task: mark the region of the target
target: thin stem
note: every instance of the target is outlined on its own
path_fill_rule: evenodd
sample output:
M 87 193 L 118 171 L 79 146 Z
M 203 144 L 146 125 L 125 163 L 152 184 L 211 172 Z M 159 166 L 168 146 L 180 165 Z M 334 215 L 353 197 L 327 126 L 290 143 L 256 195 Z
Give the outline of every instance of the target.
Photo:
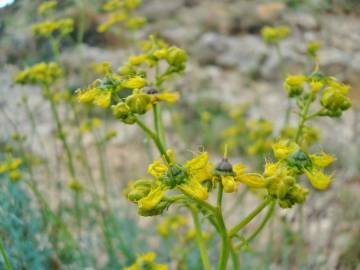
M 271 202 L 271 199 L 267 198 L 254 210 L 239 223 L 232 228 L 229 233 L 229 234 L 231 237 L 235 235 L 237 232 L 243 228 L 249 223 Z
M 307 115 L 309 111 L 312 100 L 313 100 L 314 94 L 311 94 L 307 99 L 305 104 L 300 114 L 300 119 L 298 128 L 297 132 L 295 136 L 295 142 L 298 144 L 301 138 L 303 129 L 305 125 L 305 123 L 308 119 L 308 117 Z
M 76 174 L 75 173 L 75 168 L 74 166 L 72 154 L 65 135 L 64 133 L 63 126 L 60 119 L 59 114 L 56 107 L 55 101 L 54 101 L 52 96 L 51 95 L 48 99 L 50 103 L 51 110 L 57 127 L 58 135 L 63 145 L 67 158 L 67 163 L 69 172 L 71 176 L 71 177 L 75 178 Z M 49 87 L 45 85 L 45 90 L 46 94 L 50 94 Z
M 195 228 L 196 235 L 196 239 L 199 250 L 203 265 L 203 269 L 206 270 L 211 270 L 211 267 L 209 258 L 207 252 L 207 250 L 202 233 L 201 225 L 199 219 L 197 210 L 195 208 L 191 207 L 190 209 L 192 213 L 193 220 Z
M 155 104 L 153 105 L 154 123 L 155 129 L 160 141 L 165 148 L 166 148 L 165 134 L 162 117 L 161 112 L 160 104 Z
M 5 265 L 7 270 L 11 270 L 13 269 L 7 255 L 7 253 L 4 247 L 1 238 L 0 241 L 0 251 L 4 260 Z
M 240 270 L 240 267 L 239 258 L 236 252 L 236 248 L 234 247 L 232 243 L 230 243 L 230 252 L 232 260 L 233 268 L 233 270 Z
M 161 142 L 156 134 L 147 127 L 142 121 L 137 118 L 136 117 L 136 122 L 139 126 L 139 127 L 143 129 L 143 130 L 154 142 L 162 156 L 163 156 L 168 163 L 172 162 L 167 154 L 165 149 Z
M 223 191 L 223 187 L 221 183 L 219 183 L 217 201 L 217 212 L 216 218 L 217 216 L 221 237 L 221 246 L 219 262 L 218 267 L 219 270 L 226 270 L 227 268 L 227 264 L 230 251 L 230 239 L 228 235 L 227 228 L 226 228 L 222 213 L 222 203 Z
M 275 208 L 275 201 L 271 202 L 269 209 L 264 217 L 254 231 L 248 236 L 244 242 L 236 246 L 236 249 L 238 249 L 245 245 L 244 244 L 244 243 L 247 244 L 251 241 L 255 239 L 257 236 L 263 229 L 272 216 Z

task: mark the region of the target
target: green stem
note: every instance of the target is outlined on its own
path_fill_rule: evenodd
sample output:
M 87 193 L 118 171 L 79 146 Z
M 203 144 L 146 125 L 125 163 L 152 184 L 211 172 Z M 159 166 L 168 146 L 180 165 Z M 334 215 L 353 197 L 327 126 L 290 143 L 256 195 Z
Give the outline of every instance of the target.
M 84 4 L 84 0 L 77 0 L 77 4 L 79 8 L 80 12 L 79 21 L 77 36 L 77 42 L 79 46 L 83 41 L 85 29 L 85 15 Z
M 232 238 L 237 232 L 243 228 L 249 223 L 271 202 L 271 198 L 267 198 L 254 210 L 239 223 L 232 228 L 229 233 L 229 234 Z
M 313 100 L 314 94 L 311 94 L 307 99 L 305 104 L 301 111 L 300 115 L 300 119 L 298 128 L 297 132 L 295 136 L 295 142 L 298 144 L 301 138 L 303 129 L 305 125 L 305 123 L 308 119 L 308 117 L 307 115 L 309 111 L 311 103 Z
M 56 124 L 57 128 L 58 135 L 63 145 L 67 158 L 67 163 L 69 172 L 71 176 L 71 177 L 76 178 L 75 169 L 72 154 L 68 143 L 66 137 L 64 133 L 63 126 L 60 119 L 59 114 L 56 107 L 55 101 L 54 101 L 52 96 L 51 96 L 47 99 L 49 100 L 52 113 L 54 119 Z M 49 94 L 51 95 L 50 91 L 48 86 L 45 86 L 45 91 L 47 95 Z
M 275 208 L 275 201 L 271 202 L 271 203 L 268 211 L 255 230 L 249 235 L 244 242 L 239 245 L 236 246 L 236 249 L 241 248 L 246 242 L 246 244 L 255 239 L 257 236 L 263 229 L 272 216 Z
M 196 235 L 196 239 L 203 265 L 203 269 L 206 270 L 211 270 L 211 268 L 210 261 L 208 256 L 206 247 L 202 233 L 201 225 L 199 219 L 197 210 L 194 208 L 190 208 L 191 212 L 192 212 L 193 220 L 195 228 Z
M 221 183 L 219 183 L 217 201 L 217 210 L 216 215 L 218 222 L 219 227 L 221 236 L 221 246 L 219 262 L 218 266 L 218 270 L 226 270 L 227 268 L 227 264 L 230 251 L 230 245 L 231 245 L 229 236 L 225 224 L 222 213 L 222 203 L 223 191 L 223 187 Z
M 162 145 L 166 148 L 165 134 L 161 112 L 160 104 L 155 104 L 153 105 L 154 123 L 155 129 L 160 141 Z
M 159 139 L 157 135 L 146 126 L 142 121 L 137 118 L 136 121 L 136 122 L 140 128 L 142 128 L 145 133 L 153 140 L 158 149 L 161 154 L 165 159 L 167 163 L 170 163 L 171 161 L 169 157 L 166 152 L 166 150 Z
M 232 243 L 230 245 L 230 249 L 231 259 L 232 257 L 233 270 L 240 270 L 240 267 L 239 258 L 236 252 L 236 248 L 234 247 Z
M 7 253 L 4 247 L 1 238 L 0 241 L 0 251 L 4 260 L 5 265 L 7 270 L 11 270 L 13 269 L 10 262 L 8 257 L 7 254 Z

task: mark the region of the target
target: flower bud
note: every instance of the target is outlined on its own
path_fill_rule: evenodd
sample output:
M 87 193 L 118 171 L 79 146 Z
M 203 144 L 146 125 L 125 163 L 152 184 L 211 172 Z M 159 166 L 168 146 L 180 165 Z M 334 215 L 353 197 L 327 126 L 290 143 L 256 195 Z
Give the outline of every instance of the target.
M 136 119 L 137 118 L 133 115 L 132 114 L 130 109 L 128 105 L 122 102 L 119 102 L 119 103 L 111 107 L 113 114 L 116 118 L 123 120 L 121 121 L 127 124 L 131 124 L 135 123 Z
M 325 90 L 322 97 L 320 101 L 321 105 L 330 111 L 334 112 L 341 111 L 339 112 L 344 111 L 350 108 L 352 104 L 349 98 L 342 93 L 336 89 L 335 89 L 331 87 Z
M 287 92 L 289 97 L 294 97 L 299 95 L 303 92 L 304 88 L 304 84 L 306 81 L 306 77 L 302 75 L 297 75 L 293 76 L 288 76 L 284 83 L 284 87 Z
M 151 97 L 149 95 L 140 93 L 139 94 L 135 94 L 131 95 L 126 98 L 126 103 L 130 109 L 132 113 L 141 114 L 147 113 L 146 112 L 151 101 Z
M 300 172 L 304 169 L 308 169 L 312 167 L 312 162 L 309 156 L 303 151 L 299 149 L 300 150 L 298 150 L 288 156 L 287 161 L 290 167 L 294 167 L 300 171 Z
M 168 53 L 166 57 L 166 59 L 169 65 L 178 66 L 180 66 L 184 64 L 187 60 L 187 56 L 186 52 L 182 49 L 175 47 L 171 47 L 173 48 L 168 49 Z
M 152 216 L 161 215 L 165 209 L 166 209 L 169 207 L 170 203 L 166 201 L 160 201 L 155 207 L 151 209 L 147 209 L 139 207 L 138 209 L 138 213 L 139 215 L 147 217 L 148 216 Z

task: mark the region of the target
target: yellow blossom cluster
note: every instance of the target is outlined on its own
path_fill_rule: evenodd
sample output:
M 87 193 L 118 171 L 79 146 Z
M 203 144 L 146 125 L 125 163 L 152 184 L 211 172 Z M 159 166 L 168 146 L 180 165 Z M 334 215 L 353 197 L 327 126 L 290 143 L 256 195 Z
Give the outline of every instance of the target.
M 4 160 L 0 163 L 0 175 L 3 174 L 7 173 L 10 179 L 14 182 L 20 180 L 21 176 L 20 167 L 22 163 L 22 160 L 19 158 L 15 158 L 10 154 L 8 154 Z
M 138 256 L 135 262 L 135 263 L 130 266 L 124 268 L 124 270 L 141 270 L 145 269 L 158 270 L 168 270 L 168 269 L 167 265 L 163 264 L 159 264 L 155 262 L 156 256 L 157 255 L 153 252 L 148 252 L 148 253 Z
M 134 10 L 141 4 L 141 0 L 109 0 L 104 4 L 102 8 L 107 14 L 107 20 L 101 24 L 100 24 L 98 28 L 98 32 L 105 32 L 115 25 L 120 24 L 124 24 L 127 28 L 131 30 L 135 30 L 143 26 L 146 22 L 146 18 L 134 14 Z
M 17 74 L 15 78 L 15 81 L 20 84 L 30 84 L 47 85 L 47 86 L 53 83 L 62 76 L 62 71 L 60 67 L 55 63 L 54 62 L 46 63 L 43 62 L 30 67 L 25 69 Z
M 164 42 L 153 37 L 149 37 L 151 38 L 143 43 L 141 54 L 130 56 L 127 63 L 120 67 L 118 73 L 111 71 L 110 63 L 102 63 L 96 66 L 97 71 L 105 76 L 96 80 L 85 89 L 81 89 L 77 90 L 76 95 L 79 102 L 98 105 L 103 108 L 111 107 L 115 117 L 127 124 L 133 124 L 136 119 L 136 114 L 140 115 L 144 114 L 159 102 L 164 102 L 175 103 L 179 98 L 178 93 L 167 91 L 163 91 L 159 86 L 164 81 L 170 78 L 171 75 L 178 73 L 184 70 L 187 57 L 186 53 L 181 49 L 176 47 L 170 47 Z M 146 67 L 156 69 L 157 62 L 164 60 L 169 64 L 164 73 L 156 75 L 155 82 L 148 79 Z M 132 94 L 125 97 L 120 93 L 126 89 L 132 91 Z
M 314 188 L 321 190 L 327 189 L 332 181 L 332 175 L 326 175 L 324 172 L 324 168 L 330 165 L 335 159 L 332 155 L 327 154 L 323 152 L 316 154 L 309 154 L 304 151 L 294 142 L 287 140 L 282 140 L 273 144 L 273 151 L 276 162 L 267 161 L 265 167 L 263 175 L 265 179 L 269 195 L 279 200 L 279 206 L 286 208 L 290 207 L 296 203 L 302 203 L 304 202 L 309 191 L 297 182 L 297 178 L 302 175 L 306 175 L 308 180 Z
M 74 23 L 73 19 L 69 18 L 62 18 L 64 19 L 48 20 L 37 23 L 32 26 L 32 31 L 35 36 L 43 37 L 48 38 L 55 36 L 63 37 L 71 33 L 74 29 Z
M 286 26 L 282 26 L 274 27 L 266 26 L 262 28 L 261 33 L 262 37 L 266 43 L 270 44 L 275 45 L 279 44 L 279 42 L 289 36 L 290 32 L 290 29 Z

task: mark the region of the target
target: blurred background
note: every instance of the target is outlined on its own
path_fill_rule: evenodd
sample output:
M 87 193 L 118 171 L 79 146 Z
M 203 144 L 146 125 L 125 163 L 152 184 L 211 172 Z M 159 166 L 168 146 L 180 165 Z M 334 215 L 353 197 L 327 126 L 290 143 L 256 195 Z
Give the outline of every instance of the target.
M 259 0 L 250 1 L 242 0 L 144 0 L 136 9 L 136 14 L 146 18 L 146 24 L 137 30 L 116 26 L 100 34 L 97 29 L 109 15 L 101 8 L 104 1 L 84 0 L 64 0 L 59 2 L 54 16 L 72 18 L 75 24 L 74 31 L 61 41 L 57 59 L 65 69 L 66 79 L 58 86 L 60 92 L 73 94 L 76 89 L 84 87 L 97 78 L 93 64 L 109 61 L 116 71 L 136 50 L 136 42 L 153 34 L 187 51 L 189 58 L 184 76 L 176 78 L 172 85 L 181 95 L 180 103 L 164 111 L 165 128 L 171 145 L 182 159 L 200 148 L 208 150 L 214 159 L 221 157 L 223 144 L 228 144 L 233 162 L 241 161 L 261 170 L 264 160 L 271 148 L 260 144 L 281 134 L 288 102 L 286 93 L 283 89 L 283 81 L 288 74 L 311 73 L 312 67 L 306 55 L 307 43 L 317 40 L 321 45 L 319 52 L 321 71 L 351 85 L 350 96 L 354 106 L 339 119 L 322 119 L 314 121 L 317 128 L 313 135 L 315 146 L 337 156 L 335 181 L 327 192 L 312 191 L 303 208 L 304 214 L 301 220 L 295 208 L 279 210 L 268 228 L 242 254 L 242 269 L 360 269 L 360 36 L 360 0 L 285 0 L 281 1 Z M 107 191 L 113 214 L 108 236 L 114 239 L 114 251 L 107 250 L 101 239 L 101 223 L 106 221 L 90 196 L 83 195 L 83 228 L 80 245 L 85 252 L 78 256 L 71 251 L 75 249 L 65 236 L 43 228 L 38 204 L 25 184 L 12 184 L 3 174 L 0 179 L 0 236 L 14 269 L 120 269 L 131 262 L 136 254 L 150 250 L 157 250 L 159 260 L 169 264 L 171 269 L 201 269 L 196 246 L 190 241 L 192 221 L 179 222 L 177 218 L 183 209 L 170 209 L 170 217 L 177 221 L 173 227 L 165 216 L 152 219 L 137 216 L 135 207 L 123 198 L 122 192 L 129 181 L 146 175 L 146 165 L 157 156 L 140 131 L 135 126 L 123 126 L 113 119 L 110 113 L 92 110 L 89 117 L 101 120 L 100 127 L 86 129 L 87 122 L 83 118 L 77 119 L 70 105 L 60 103 L 59 108 L 77 162 L 81 168 L 86 155 L 87 167 L 81 171 L 82 183 L 86 186 L 90 170 L 97 185 L 104 174 L 108 180 Z M 11 1 L 0 0 L 0 149 L 4 154 L 10 146 L 14 153 L 25 152 L 34 163 L 33 173 L 39 189 L 51 209 L 59 209 L 59 205 L 64 204 L 63 220 L 71 225 L 69 196 L 66 185 L 67 178 L 64 166 L 64 151 L 56 137 L 56 126 L 51 117 L 50 107 L 43 99 L 41 91 L 37 87 L 21 86 L 14 84 L 14 77 L 19 70 L 39 62 L 55 60 L 50 43 L 32 34 L 31 25 L 43 19 L 35 12 L 42 1 L 19 0 Z M 247 190 L 225 200 L 229 210 L 229 222 L 246 213 L 257 204 Z M 261 28 L 268 26 L 284 25 L 290 28 L 291 34 L 280 43 L 280 55 L 274 46 L 266 45 L 261 36 Z M 55 252 L 52 244 L 56 234 L 60 252 Z M 290 123 L 296 124 L 296 115 L 290 115 Z M 238 196 L 244 202 L 239 209 L 237 204 Z M 83 128 L 80 138 L 75 130 Z M 298 251 L 299 240 L 303 248 Z

